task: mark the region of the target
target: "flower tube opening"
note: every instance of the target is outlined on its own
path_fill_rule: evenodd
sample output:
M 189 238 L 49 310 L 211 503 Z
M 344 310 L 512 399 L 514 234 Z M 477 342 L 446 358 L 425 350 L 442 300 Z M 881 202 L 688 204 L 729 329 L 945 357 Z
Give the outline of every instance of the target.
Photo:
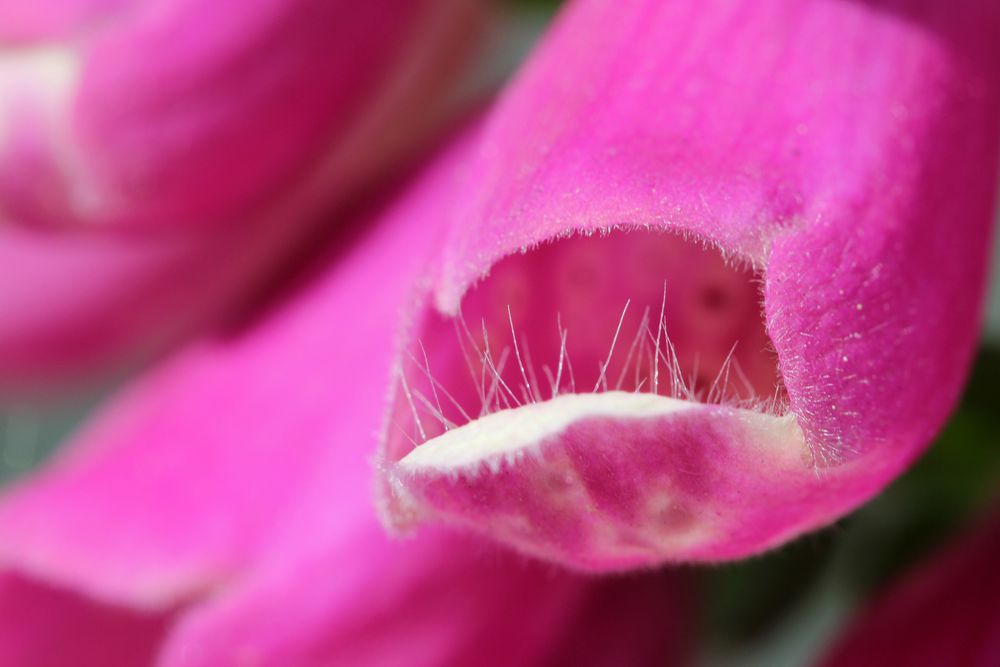
M 789 413 L 776 355 L 763 323 L 759 274 L 748 264 L 687 235 L 637 230 L 564 238 L 503 259 L 464 296 L 458 314 L 445 316 L 432 306 L 422 306 L 400 355 L 396 390 L 386 427 L 382 465 L 387 521 L 401 532 L 425 519 L 443 520 L 492 535 L 522 551 L 582 570 L 615 570 L 672 560 L 716 560 L 744 555 L 787 538 L 789 523 L 802 527 L 776 507 L 790 487 L 804 491 L 816 477 L 816 467 L 795 417 Z
M 616 232 L 560 239 L 499 261 L 484 279 L 468 291 L 454 317 L 426 307 L 410 337 L 399 371 L 400 393 L 395 418 L 412 439 L 421 442 L 482 416 L 563 395 L 620 391 L 654 394 L 697 403 L 724 404 L 772 413 L 782 412 L 783 394 L 774 353 L 763 324 L 758 279 L 752 267 L 697 240 L 670 233 L 646 231 Z M 414 446 L 404 439 L 389 446 L 396 457 Z M 416 418 L 407 397 L 414 399 Z

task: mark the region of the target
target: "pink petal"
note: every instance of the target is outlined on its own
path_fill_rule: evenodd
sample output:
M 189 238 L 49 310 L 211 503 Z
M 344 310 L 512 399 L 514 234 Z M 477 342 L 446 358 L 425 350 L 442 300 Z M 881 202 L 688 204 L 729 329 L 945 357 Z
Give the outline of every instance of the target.
M 369 461 L 383 410 L 396 331 L 394 322 L 440 230 L 436 212 L 449 193 L 432 187 L 442 177 L 433 171 L 399 205 L 378 214 L 375 226 L 359 236 L 344 233 L 328 251 L 321 272 L 310 272 L 291 296 L 247 328 L 196 344 L 125 391 L 84 428 L 50 465 L 11 488 L 0 506 L 0 565 L 126 603 L 161 607 L 232 580 L 265 553 L 273 556 L 289 543 L 332 539 L 352 517 L 330 508 L 368 506 L 370 492 Z M 450 172 L 449 156 L 436 170 Z
M 399 111 L 401 91 L 427 88 L 429 69 L 436 80 L 473 33 L 468 26 L 476 7 L 466 0 L 339 2 L 256 0 L 234 6 L 183 0 L 141 2 L 115 12 L 108 7 L 48 2 L 33 11 L 78 21 L 79 14 L 110 13 L 89 30 L 85 21 L 71 40 L 0 54 L 0 83 L 5 97 L 0 112 L 0 200 L 6 218 L 30 223 L 183 227 L 228 223 L 242 226 L 287 187 L 314 172 L 331 152 L 352 154 L 327 170 L 323 185 L 341 189 L 375 160 L 384 160 L 398 140 L 396 125 L 384 122 L 357 144 L 354 135 L 389 104 Z M 409 126 L 418 128 L 427 103 L 414 113 L 409 103 Z M 13 12 L 15 25 L 26 10 L 0 5 L 0 12 Z
M 928 667 L 940 665 L 992 665 L 1000 662 L 1000 582 L 996 575 L 996 564 L 1000 554 L 1000 522 L 993 520 L 887 590 L 855 621 L 822 664 L 827 667 L 861 667 L 894 664 Z
M 137 361 L 211 316 L 245 286 L 251 275 L 266 265 L 265 254 L 275 249 L 257 229 L 259 238 L 217 234 L 200 238 L 140 238 L 105 235 L 55 234 L 14 227 L 0 228 L 0 260 L 5 276 L 0 288 L 0 309 L 9 316 L 0 319 L 0 385 L 6 391 L 22 392 L 67 377 L 92 376 L 108 370 L 101 365 L 111 362 Z M 232 253 L 233 257 L 220 265 L 220 258 Z M 214 279 L 206 284 L 207 275 Z
M 69 664 L 108 667 L 145 667 L 150 664 L 162 641 L 170 618 L 168 614 L 148 614 L 91 601 L 71 592 L 57 589 L 16 575 L 7 573 L 0 575 L 0 657 L 0 664 L 24 667 L 63 667 Z
M 335 664 L 379 666 L 546 665 L 677 665 L 685 644 L 682 591 L 675 576 L 659 575 L 617 579 L 594 580 L 557 571 L 493 551 L 488 546 L 433 530 L 413 541 L 390 542 L 369 512 L 336 550 L 277 571 L 214 603 L 210 602 L 184 617 L 166 644 L 160 665 L 194 667 L 240 664 L 240 660 L 263 666 L 294 665 L 304 667 Z
M 878 491 L 923 450 L 947 416 L 961 388 L 978 329 L 1000 136 L 1000 12 L 993 2 L 909 3 L 905 8 L 834 0 L 674 3 L 580 0 L 570 6 L 489 117 L 458 194 L 438 273 L 414 313 L 381 459 L 387 521 L 401 531 L 427 519 L 457 524 L 574 568 L 606 570 L 677 560 L 722 560 L 757 553 L 834 520 Z
M 0 170 L 26 186 L 0 195 L 0 220 L 21 219 L 17 211 L 55 205 L 48 219 L 64 223 L 82 212 L 67 210 L 89 200 L 100 208 L 115 198 L 131 198 L 119 212 L 134 222 L 151 225 L 162 213 L 172 225 L 198 222 L 225 202 L 197 202 L 192 187 L 211 198 L 224 191 L 219 179 L 232 177 L 235 196 L 254 209 L 228 228 L 187 230 L 179 234 L 111 233 L 107 230 L 42 230 L 0 226 L 0 259 L 5 271 L 0 287 L 0 385 L 8 391 L 104 371 L 118 372 L 123 362 L 137 362 L 197 327 L 216 322 L 303 244 L 318 227 L 333 222 L 322 211 L 337 207 L 418 147 L 450 111 L 439 93 L 468 44 L 479 9 L 461 0 L 415 4 L 374 31 L 391 41 L 390 46 L 364 36 L 363 56 L 379 64 L 368 69 L 355 65 L 355 43 L 325 33 L 321 44 L 303 42 L 293 33 L 272 49 L 249 50 L 274 29 L 301 26 L 311 14 L 303 4 L 250 3 L 215 33 L 204 15 L 195 20 L 204 52 L 158 49 L 159 66 L 180 67 L 182 56 L 201 78 L 184 90 L 182 71 L 169 87 L 142 57 L 117 55 L 107 67 L 96 68 L 78 94 L 108 94 L 101 108 L 76 101 L 103 128 L 79 157 L 95 164 L 73 170 L 74 177 L 94 180 L 96 164 L 118 161 L 117 146 L 129 152 L 126 162 L 117 163 L 133 178 L 137 160 L 150 170 L 148 184 L 103 181 L 94 198 L 67 194 L 90 185 L 70 180 L 50 158 L 68 153 L 39 151 L 35 139 L 49 141 L 46 128 L 4 127 L 4 108 L 16 110 L 22 97 L 6 94 L 0 113 L 0 154 L 6 139 L 17 155 L 6 161 L 0 156 Z M 68 110 L 72 102 L 50 86 L 38 87 L 68 73 L 66 55 L 33 48 L 0 55 L 0 83 L 41 95 L 48 111 Z M 137 30 L 182 30 L 193 18 L 193 4 L 168 3 L 166 15 L 124 23 L 100 48 L 129 48 L 118 42 L 140 39 Z M 347 57 L 339 50 L 326 48 L 329 39 L 350 50 L 352 88 L 344 90 L 336 77 L 316 77 L 294 63 L 320 48 L 326 59 Z M 387 3 L 366 3 L 364 11 L 349 13 L 333 22 L 334 28 L 361 38 L 373 16 L 389 10 Z M 219 84 L 211 77 L 240 53 L 249 58 L 225 92 L 233 106 L 213 110 Z M 330 115 L 336 127 L 318 128 L 291 114 L 279 123 L 283 131 L 260 130 L 259 124 L 281 121 L 275 114 L 320 113 Z M 285 156 L 255 155 L 270 143 L 246 133 L 259 133 L 296 152 Z M 254 77 L 279 76 L 278 65 L 298 68 L 296 77 L 282 77 L 269 88 L 254 84 Z M 320 110 L 298 87 L 319 95 L 341 95 Z M 31 123 L 48 122 L 49 115 L 29 111 L 8 117 Z M 251 184 L 241 167 L 274 171 Z M 116 76 L 104 89 L 88 80 Z M 112 221 L 103 212 L 90 222 Z M 125 81 L 128 71 L 142 81 Z M 241 47 L 240 30 L 250 31 Z M 259 102 L 260 114 L 246 113 Z M 155 97 L 163 106 L 149 107 Z
M 10 43 L 41 41 L 47 39 L 64 39 L 93 28 L 126 12 L 133 6 L 139 4 L 134 0 L 61 0 L 57 3 L 51 2 L 24 2 L 20 0 L 0 0 L 0 40 Z

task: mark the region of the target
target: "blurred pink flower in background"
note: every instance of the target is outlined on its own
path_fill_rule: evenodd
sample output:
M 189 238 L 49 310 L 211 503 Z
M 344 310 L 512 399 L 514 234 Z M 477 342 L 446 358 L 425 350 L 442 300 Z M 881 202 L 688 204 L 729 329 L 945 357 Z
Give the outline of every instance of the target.
M 140 376 L 100 409 L 48 464 L 6 489 L 0 509 L 0 662 L 28 665 L 63 664 L 67 656 L 100 665 L 663 665 L 686 660 L 694 606 L 677 571 L 585 576 L 565 569 L 628 570 L 674 561 L 720 561 L 758 553 L 836 519 L 874 494 L 918 456 L 950 411 L 964 380 L 978 325 L 1000 134 L 1000 14 L 990 2 L 889 4 L 827 0 L 572 2 L 500 99 L 394 188 L 380 178 L 446 117 L 445 71 L 472 38 L 474 7 L 459 0 L 417 3 L 256 2 L 228 9 L 177 2 L 60 4 L 58 14 L 0 0 L 5 41 L 36 44 L 0 62 L 4 101 L 0 139 L 0 260 L 10 267 L 0 292 L 0 375 L 11 387 L 38 384 L 141 354 L 210 319 L 223 322 Z M 290 275 L 267 272 L 326 227 Z M 418 533 L 407 540 L 387 536 L 376 518 L 375 497 L 390 528 Z
M 944 553 L 938 555 L 905 576 L 879 597 L 855 621 L 822 664 L 826 667 L 871 667 L 889 664 L 903 664 L 914 667 L 935 667 L 941 665 L 992 665 L 1000 663 L 1000 581 L 996 574 L 996 564 L 1000 558 L 1000 521 L 993 517 L 964 536 Z
M 328 217 L 323 213 L 392 170 L 455 111 L 444 89 L 455 77 L 480 30 L 482 6 L 474 0 L 344 2 L 267 0 L 210 4 L 180 0 L 137 2 L 24 2 L 0 1 L 0 263 L 4 266 L 0 311 L 19 314 L 0 322 L 0 382 L 8 389 L 102 371 L 139 361 L 197 325 L 212 321 L 252 290 Z

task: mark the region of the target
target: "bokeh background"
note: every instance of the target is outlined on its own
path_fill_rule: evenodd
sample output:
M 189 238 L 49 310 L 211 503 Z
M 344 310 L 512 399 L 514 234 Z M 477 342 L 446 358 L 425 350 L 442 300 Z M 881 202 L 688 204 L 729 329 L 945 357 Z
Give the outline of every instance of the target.
M 685 568 L 701 589 L 699 607 L 691 611 L 701 619 L 698 665 L 729 667 L 789 667 L 810 664 L 839 632 L 855 610 L 879 588 L 936 549 L 996 502 L 1000 478 L 1000 235 L 994 239 L 994 261 L 981 345 L 964 397 L 934 445 L 920 461 L 876 499 L 833 526 L 763 556 L 723 566 Z M 10 482 L 44 462 L 58 447 L 60 442 L 113 390 L 113 385 L 44 404 L 0 404 L 0 485 Z M 558 4 L 550 1 L 516 0 L 507 7 L 500 35 L 472 86 L 489 88 L 513 71 L 543 30 Z

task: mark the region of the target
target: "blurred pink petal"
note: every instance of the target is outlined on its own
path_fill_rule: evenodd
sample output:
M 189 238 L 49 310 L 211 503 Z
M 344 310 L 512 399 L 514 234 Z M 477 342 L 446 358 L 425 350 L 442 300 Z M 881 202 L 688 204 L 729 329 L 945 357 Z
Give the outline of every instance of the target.
M 0 310 L 10 315 L 0 319 L 0 385 L 6 391 L 21 391 L 66 377 L 86 377 L 100 373 L 105 362 L 137 362 L 186 331 L 193 324 L 219 315 L 226 301 L 268 263 L 268 256 L 277 249 L 256 229 L 257 235 L 219 234 L 173 238 L 148 238 L 113 235 L 57 233 L 10 227 L 0 229 L 0 261 L 5 279 L 0 286 Z
M 352 506 L 369 497 L 370 475 L 344 472 L 366 470 L 385 401 L 397 316 L 441 229 L 433 213 L 449 193 L 422 185 L 362 235 L 346 230 L 327 254 L 322 270 L 248 329 L 195 344 L 127 389 L 83 429 L 50 465 L 11 488 L 0 508 L 0 566 L 13 567 L 51 581 L 77 585 L 103 597 L 138 604 L 163 605 L 227 582 L 266 551 L 274 551 L 277 533 L 327 538 L 340 532 L 343 512 L 330 510 L 341 505 Z M 313 501 L 314 514 L 299 506 Z M 440 170 L 451 170 L 447 155 Z
M 996 574 L 996 564 L 1000 558 L 1000 521 L 994 519 L 891 587 L 861 614 L 835 646 L 823 665 L 827 667 L 872 667 L 890 664 L 917 667 L 936 667 L 940 665 L 967 667 L 1000 664 L 1000 581 Z
M 448 155 L 358 239 L 343 238 L 319 275 L 309 277 L 274 310 L 234 337 L 202 343 L 166 364 L 111 403 L 49 466 L 11 490 L 0 508 L 0 566 L 123 604 L 163 611 L 190 603 L 171 630 L 160 664 L 168 665 L 393 665 L 551 665 L 674 664 L 684 646 L 683 592 L 671 574 L 601 581 L 554 570 L 460 535 L 433 530 L 412 541 L 393 541 L 382 532 L 372 504 L 370 460 L 388 386 L 396 331 L 394 324 L 441 233 L 441 222 L 450 198 L 454 157 Z M 588 634 L 578 646 L 577 627 Z
M 99 226 L 118 224 L 175 228 L 227 223 L 242 225 L 290 184 L 310 173 L 330 152 L 343 150 L 387 87 L 411 86 L 422 73 L 414 63 L 424 51 L 447 47 L 466 26 L 471 4 L 465 0 L 384 0 L 363 3 L 317 0 L 256 0 L 234 4 L 179 0 L 89 4 L 52 2 L 0 4 L 0 33 L 13 40 L 36 37 L 0 52 L 0 79 L 3 101 L 0 111 L 0 201 L 6 218 L 21 222 Z M 378 155 L 385 147 L 380 133 L 366 137 L 366 151 Z M 49 32 L 61 33 L 63 23 L 75 26 L 72 34 L 55 42 Z M 335 188 L 352 175 L 341 173 L 326 184 Z
M 452 111 L 441 90 L 461 63 L 476 32 L 480 9 L 469 0 L 435 0 L 401 4 L 386 0 L 354 8 L 343 3 L 253 2 L 234 7 L 186 2 L 141 3 L 53 53 L 40 46 L 8 49 L 0 58 L 0 222 L 81 222 L 98 229 L 44 230 L 0 224 L 0 258 L 4 273 L 0 286 L 0 385 L 8 391 L 111 370 L 146 357 L 190 330 L 225 316 L 227 307 L 244 298 L 320 225 L 331 221 L 320 212 L 338 206 L 411 153 Z M 10 11 L 28 22 L 32 11 L 44 19 L 85 5 L 0 3 L 0 31 L 18 26 L 3 19 Z M 120 234 L 105 227 L 118 221 L 134 227 Z M 82 78 L 58 79 L 79 66 Z M 62 116 L 71 111 L 82 116 L 71 122 Z M 150 225 L 171 226 L 171 230 L 145 230 Z
M 423 306 L 415 307 L 381 458 L 387 522 L 399 531 L 429 519 L 464 526 L 544 558 L 587 570 L 614 570 L 667 561 L 718 561 L 758 553 L 834 520 L 877 492 L 924 449 L 951 409 L 964 379 L 979 324 L 994 194 L 1000 114 L 1000 6 L 986 0 L 899 3 L 832 0 L 748 2 L 573 2 L 490 115 L 454 204 L 453 220 Z
M 21 667 L 64 667 L 68 664 L 107 667 L 148 667 L 163 639 L 170 617 L 167 613 L 149 613 L 106 605 L 86 599 L 75 593 L 58 589 L 11 574 L 2 574 L 0 581 L 0 664 Z
M 491 551 L 488 545 L 434 531 L 407 542 L 393 542 L 384 535 L 366 506 L 366 516 L 335 551 L 273 572 L 230 596 L 191 612 L 181 621 L 166 644 L 161 665 L 173 667 L 212 667 L 249 661 L 261 667 L 291 665 L 306 667 L 335 664 L 374 666 L 549 666 L 676 665 L 684 653 L 687 598 L 674 573 L 615 579 L 589 579 Z
M 135 0 L 54 0 L 27 3 L 20 0 L 0 0 L 0 40 L 9 44 L 22 44 L 57 39 L 66 39 L 101 26 L 102 23 L 124 16 L 140 3 Z

